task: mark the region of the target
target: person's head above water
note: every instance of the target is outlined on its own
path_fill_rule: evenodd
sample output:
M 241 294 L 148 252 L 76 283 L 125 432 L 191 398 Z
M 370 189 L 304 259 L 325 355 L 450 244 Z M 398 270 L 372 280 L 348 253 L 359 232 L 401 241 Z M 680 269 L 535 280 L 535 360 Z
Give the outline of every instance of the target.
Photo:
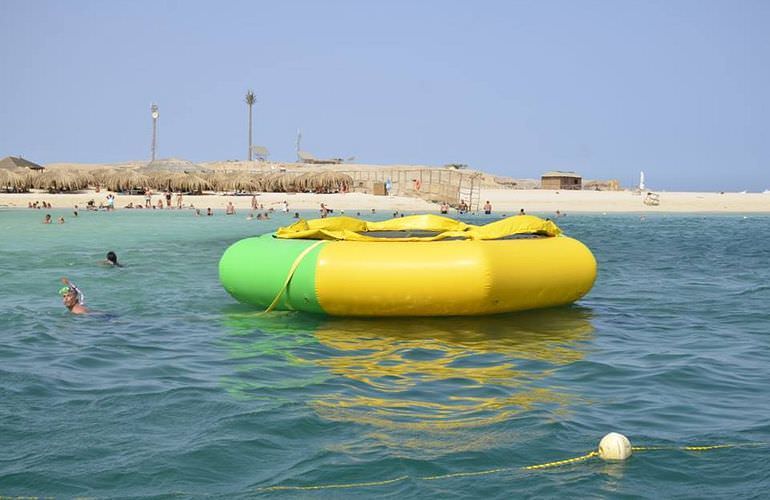
M 106 260 L 113 264 L 113 265 L 117 265 L 118 263 L 117 256 L 114 251 L 109 251 L 106 256 Z
M 67 285 L 59 289 L 59 293 L 62 297 L 63 305 L 71 312 L 75 314 L 83 314 L 89 312 L 87 308 L 84 305 L 84 297 L 79 288 L 72 283 L 65 277 L 61 279 L 62 283 Z

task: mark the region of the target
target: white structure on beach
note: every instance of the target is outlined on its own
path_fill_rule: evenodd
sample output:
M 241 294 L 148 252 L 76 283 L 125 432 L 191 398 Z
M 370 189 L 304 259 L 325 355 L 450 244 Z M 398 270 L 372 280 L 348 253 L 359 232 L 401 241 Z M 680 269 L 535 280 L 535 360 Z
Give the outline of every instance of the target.
M 639 190 L 642 191 L 645 189 L 644 175 L 644 171 L 640 171 L 640 175 Z

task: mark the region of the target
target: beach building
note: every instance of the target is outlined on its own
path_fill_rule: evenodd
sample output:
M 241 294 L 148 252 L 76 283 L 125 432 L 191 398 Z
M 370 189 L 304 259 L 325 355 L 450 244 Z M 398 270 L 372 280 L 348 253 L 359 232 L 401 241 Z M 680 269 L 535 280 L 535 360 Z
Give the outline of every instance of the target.
M 40 165 L 25 159 L 21 157 L 8 156 L 0 160 L 0 168 L 11 170 L 15 170 L 28 169 L 38 171 L 44 170 L 44 167 Z
M 297 154 L 299 159 L 301 163 L 312 164 L 340 164 L 344 161 L 340 158 L 326 159 L 320 159 L 316 157 L 310 153 L 303 151 L 298 151 Z
M 574 172 L 550 171 L 541 175 L 541 189 L 562 190 L 582 190 L 582 177 L 578 174 Z

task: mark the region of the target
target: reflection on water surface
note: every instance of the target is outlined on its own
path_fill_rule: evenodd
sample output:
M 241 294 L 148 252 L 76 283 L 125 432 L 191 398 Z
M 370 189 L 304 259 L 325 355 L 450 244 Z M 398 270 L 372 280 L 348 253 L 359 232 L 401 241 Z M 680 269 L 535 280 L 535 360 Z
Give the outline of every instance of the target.
M 318 416 L 331 421 L 371 426 L 370 436 L 391 446 L 429 448 L 448 446 L 474 448 L 482 446 L 460 432 L 501 422 L 538 405 L 547 405 L 553 411 L 566 410 L 570 397 L 548 383 L 548 377 L 555 369 L 583 359 L 584 345 L 593 333 L 590 310 L 573 306 L 532 312 L 481 317 L 368 319 L 331 318 L 291 313 L 260 316 L 233 313 L 228 319 L 228 326 L 237 337 L 228 337 L 231 356 L 243 362 L 237 364 L 238 376 L 228 382 L 229 389 L 240 397 L 263 397 L 270 384 L 260 378 L 268 370 L 284 370 L 292 380 L 284 382 L 285 386 L 319 384 L 308 403 Z

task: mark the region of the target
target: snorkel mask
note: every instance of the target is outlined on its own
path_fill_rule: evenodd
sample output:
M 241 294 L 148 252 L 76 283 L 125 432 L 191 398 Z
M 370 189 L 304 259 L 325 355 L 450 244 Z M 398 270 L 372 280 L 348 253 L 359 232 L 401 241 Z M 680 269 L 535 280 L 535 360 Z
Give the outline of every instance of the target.
M 70 287 L 66 286 L 59 289 L 58 294 L 63 297 L 64 297 L 71 293 L 75 293 L 78 303 L 82 305 L 84 302 L 84 296 L 82 292 L 74 285 Z

